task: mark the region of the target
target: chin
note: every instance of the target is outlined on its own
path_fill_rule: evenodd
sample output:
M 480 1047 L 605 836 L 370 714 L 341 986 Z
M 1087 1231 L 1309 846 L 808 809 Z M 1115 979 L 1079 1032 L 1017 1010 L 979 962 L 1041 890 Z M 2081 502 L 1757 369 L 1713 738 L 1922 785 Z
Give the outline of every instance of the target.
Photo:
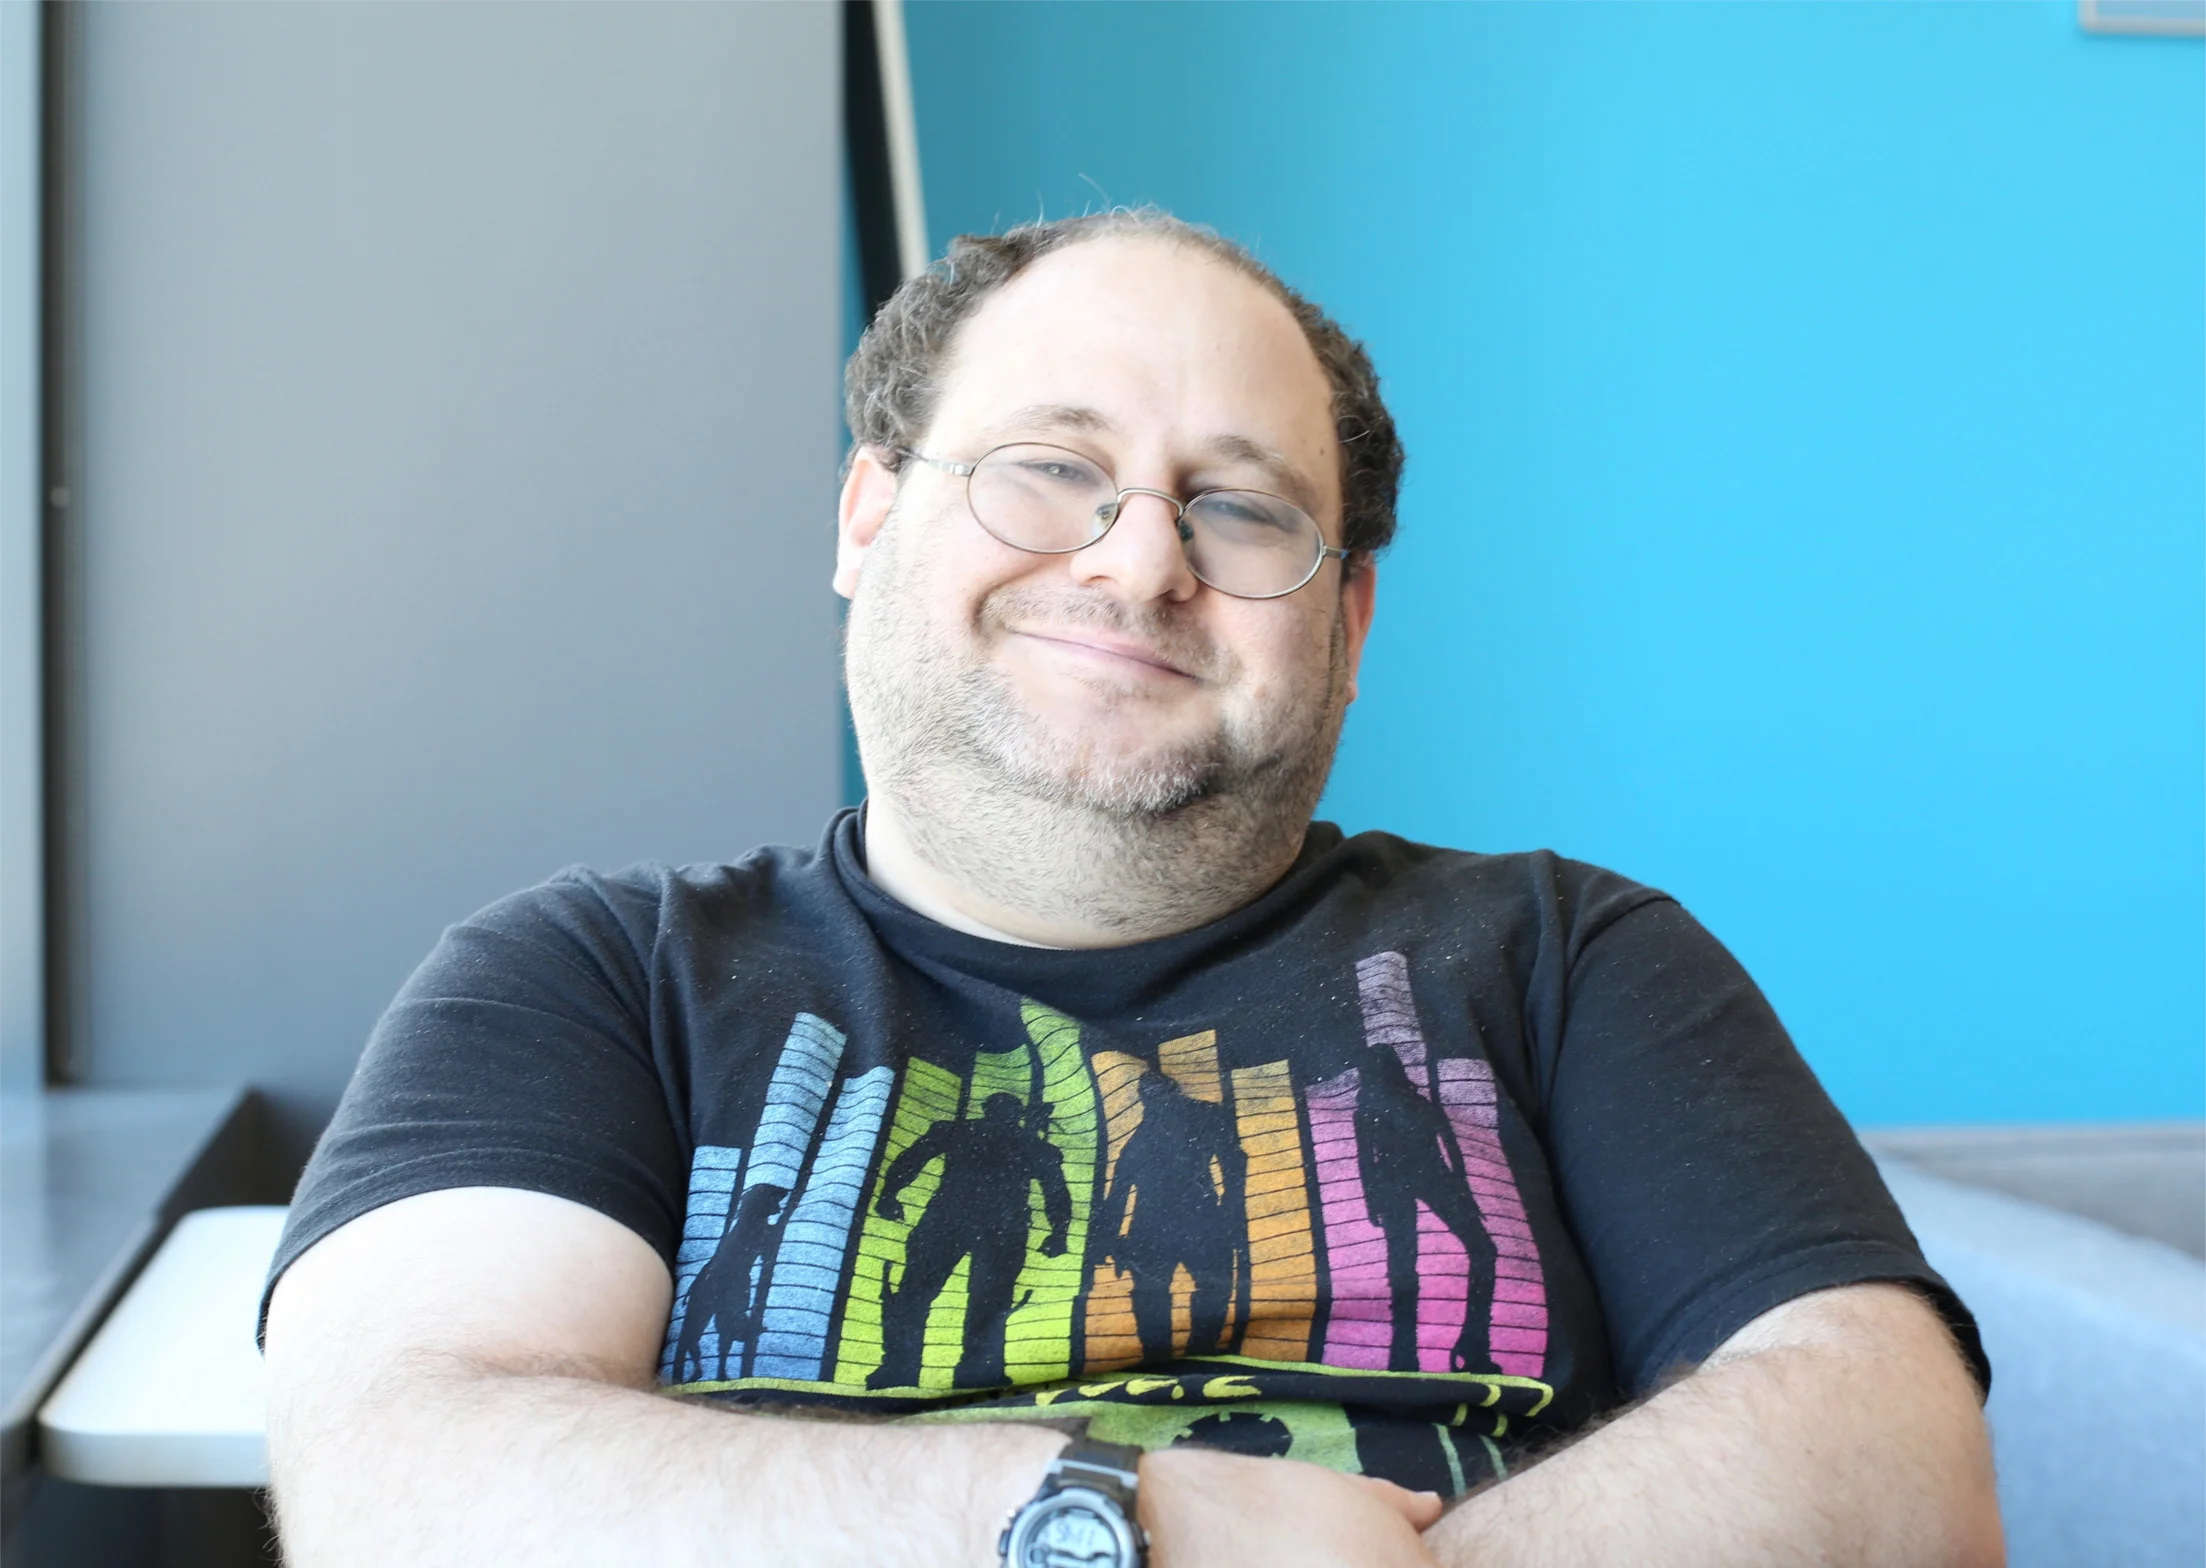
M 1053 734 L 1040 730 L 1029 732 L 1026 742 L 999 758 L 1006 773 L 1033 795 L 1058 805 L 1075 806 L 1110 816 L 1157 817 L 1179 811 L 1208 795 L 1221 769 L 1223 746 L 1217 737 L 1192 745 L 1161 747 L 1153 743 L 1137 748 L 1108 747 L 1087 736 Z

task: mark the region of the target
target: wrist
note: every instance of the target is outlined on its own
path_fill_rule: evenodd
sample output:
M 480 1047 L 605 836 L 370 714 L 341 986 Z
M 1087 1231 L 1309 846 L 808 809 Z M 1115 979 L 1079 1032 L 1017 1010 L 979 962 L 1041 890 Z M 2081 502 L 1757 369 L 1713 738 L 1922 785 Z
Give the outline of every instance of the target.
M 975 1454 L 969 1470 L 968 1500 L 963 1519 L 965 1540 L 961 1561 L 994 1565 L 999 1561 L 998 1547 L 1006 1521 L 1037 1494 L 1053 1462 L 1069 1444 L 1069 1434 L 1050 1427 L 1019 1423 L 1004 1423 L 969 1429 L 975 1438 L 985 1438 L 985 1452 Z
M 1170 1563 L 1178 1554 L 1172 1548 L 1200 1533 L 1202 1518 L 1215 1506 L 1214 1499 L 1230 1479 L 1231 1462 L 1223 1467 L 1213 1463 L 1224 1455 L 1196 1446 L 1165 1447 L 1145 1454 L 1138 1466 L 1137 1519 L 1150 1539 L 1152 1555 Z

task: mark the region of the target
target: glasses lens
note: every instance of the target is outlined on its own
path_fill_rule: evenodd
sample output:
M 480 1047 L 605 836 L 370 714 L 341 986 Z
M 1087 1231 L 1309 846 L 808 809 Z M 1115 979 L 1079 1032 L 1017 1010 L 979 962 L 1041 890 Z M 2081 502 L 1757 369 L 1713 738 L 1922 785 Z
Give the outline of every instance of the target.
M 1107 527 L 1117 495 L 1111 481 L 1095 463 L 1075 452 L 1050 446 L 1029 444 L 1000 447 L 983 456 L 970 477 L 968 495 L 976 519 L 997 539 L 1016 548 L 1045 553 L 1073 552 L 1095 541 Z
M 1307 580 L 1321 557 L 1322 533 L 1313 518 L 1283 499 L 1258 492 L 1222 491 L 1200 496 L 1188 508 L 1188 521 L 1194 526 L 1186 547 L 1192 569 L 1202 581 L 1223 592 L 1248 597 L 1267 597 L 1289 592 Z

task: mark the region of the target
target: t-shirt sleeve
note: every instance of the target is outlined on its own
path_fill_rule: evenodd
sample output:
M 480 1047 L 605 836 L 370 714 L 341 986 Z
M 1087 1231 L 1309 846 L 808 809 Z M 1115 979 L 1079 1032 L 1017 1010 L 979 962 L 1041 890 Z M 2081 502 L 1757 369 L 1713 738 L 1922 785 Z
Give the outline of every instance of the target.
M 1903 1282 L 1920 1290 L 1941 1312 L 1984 1389 L 1991 1376 L 1973 1318 L 1946 1282 L 1930 1268 L 1866 1152 L 1793 1045 L 1769 1004 L 1732 955 L 1677 904 L 1664 898 L 1635 908 L 1592 936 L 1572 964 L 1562 1030 L 1549 1076 L 1546 1139 L 1559 1191 L 1606 1315 L 1619 1384 L 1627 1397 L 1639 1397 L 1672 1368 L 1700 1361 L 1759 1314 L 1812 1290 L 1872 1281 Z
M 636 892 L 579 871 L 499 902 L 449 930 L 385 1011 L 300 1183 L 263 1292 L 262 1308 L 284 1270 L 319 1239 L 370 1210 L 409 1196 L 456 1187 L 492 1186 L 540 1191 L 591 1207 L 629 1227 L 670 1260 L 678 1243 L 684 1157 L 649 1036 L 648 980 L 631 924 L 647 914 L 619 906 L 639 901 Z

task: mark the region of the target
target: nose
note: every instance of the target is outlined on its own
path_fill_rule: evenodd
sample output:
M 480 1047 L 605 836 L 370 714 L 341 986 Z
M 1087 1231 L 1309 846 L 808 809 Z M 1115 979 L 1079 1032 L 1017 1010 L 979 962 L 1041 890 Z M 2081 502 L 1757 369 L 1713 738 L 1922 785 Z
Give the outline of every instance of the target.
M 1131 487 L 1120 496 L 1116 519 L 1101 538 L 1067 557 L 1075 583 L 1113 586 L 1130 602 L 1144 603 L 1159 599 L 1182 603 L 1200 588 L 1186 557 L 1179 504 L 1164 493 Z

